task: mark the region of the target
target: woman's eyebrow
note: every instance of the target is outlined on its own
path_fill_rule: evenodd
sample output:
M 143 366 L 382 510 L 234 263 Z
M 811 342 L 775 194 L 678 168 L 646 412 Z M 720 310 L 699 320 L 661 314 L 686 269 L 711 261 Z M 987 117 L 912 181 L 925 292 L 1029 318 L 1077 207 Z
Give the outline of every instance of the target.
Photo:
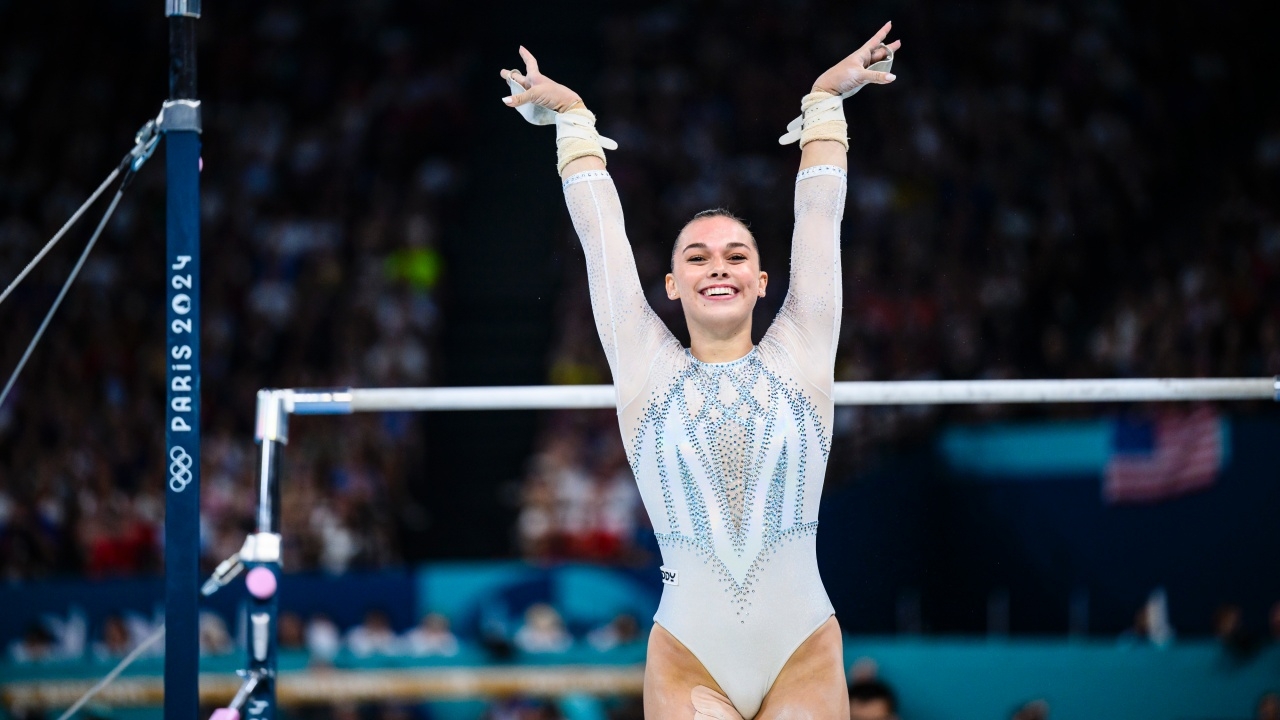
M 696 242 L 695 243 L 691 243 L 682 248 L 682 252 L 694 249 L 709 250 L 709 247 L 706 243 Z M 737 248 L 741 247 L 750 248 L 749 244 L 738 241 L 735 241 L 726 243 L 725 248 Z

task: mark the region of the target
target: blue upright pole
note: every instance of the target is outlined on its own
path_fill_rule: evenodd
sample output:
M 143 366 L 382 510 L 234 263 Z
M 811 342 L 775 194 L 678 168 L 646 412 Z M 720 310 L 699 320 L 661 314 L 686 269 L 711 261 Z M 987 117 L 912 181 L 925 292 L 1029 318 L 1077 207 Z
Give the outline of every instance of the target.
M 158 124 L 165 137 L 167 183 L 166 304 L 167 324 L 165 462 L 167 469 L 165 532 L 165 609 L 164 720 L 198 720 L 198 633 L 197 622 L 199 538 L 200 405 L 200 258 L 199 217 L 200 109 L 196 94 L 196 54 L 195 25 L 200 13 L 199 0 L 165 0 L 170 29 L 170 91 Z

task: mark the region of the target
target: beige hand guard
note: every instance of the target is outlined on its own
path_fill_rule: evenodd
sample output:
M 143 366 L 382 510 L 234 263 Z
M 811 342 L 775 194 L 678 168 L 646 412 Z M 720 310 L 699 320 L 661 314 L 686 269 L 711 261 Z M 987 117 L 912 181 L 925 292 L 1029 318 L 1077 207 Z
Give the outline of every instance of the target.
M 603 149 L 613 150 L 618 148 L 616 141 L 600 135 L 595 128 L 595 115 L 584 107 L 576 108 L 560 113 L 530 102 L 516 108 L 527 121 L 536 125 L 556 124 L 557 133 L 557 171 L 562 172 L 565 166 L 574 159 L 587 156 L 595 156 L 607 163 Z M 527 91 L 518 82 L 508 79 L 513 96 Z
M 843 100 L 859 92 L 866 85 L 860 85 L 838 96 L 822 91 L 814 91 L 802 99 L 802 114 L 787 125 L 787 133 L 779 138 L 779 143 L 783 145 L 790 144 L 799 140 L 801 147 L 813 140 L 833 140 L 839 142 L 848 150 L 847 128 L 842 105 Z M 866 68 L 871 71 L 890 72 L 893 60 L 893 51 L 882 44 L 888 54 L 887 58 Z

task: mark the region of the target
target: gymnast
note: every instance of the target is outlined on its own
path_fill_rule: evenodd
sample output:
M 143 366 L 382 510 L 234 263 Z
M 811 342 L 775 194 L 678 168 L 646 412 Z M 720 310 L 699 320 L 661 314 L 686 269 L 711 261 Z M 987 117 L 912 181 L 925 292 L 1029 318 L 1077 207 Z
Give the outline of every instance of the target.
M 832 435 L 834 364 L 842 302 L 839 233 L 846 195 L 847 129 L 841 102 L 865 85 L 893 82 L 889 66 L 900 42 L 883 43 L 891 27 L 887 23 L 862 47 L 822 74 L 802 101 L 802 114 L 779 142 L 799 140 L 802 152 L 795 192 L 790 285 L 781 309 L 758 346 L 751 343 L 751 312 L 768 287 L 755 238 L 743 222 L 721 208 L 697 213 L 677 236 L 665 285 L 668 298 L 681 302 L 692 343 L 684 349 L 647 304 L 626 233 L 619 197 L 606 169 L 603 149 L 617 146 L 594 129 L 595 119 L 578 94 L 540 73 L 536 59 L 521 46 L 526 71 L 501 70 L 514 93 L 503 101 L 536 124 L 556 124 L 558 163 L 567 205 L 585 252 L 594 316 L 614 380 L 619 421 L 632 470 L 661 547 L 663 592 L 649 640 L 644 685 L 644 716 L 650 720 L 740 720 L 754 718 L 848 718 L 840 629 L 817 569 L 815 543 L 819 501 Z

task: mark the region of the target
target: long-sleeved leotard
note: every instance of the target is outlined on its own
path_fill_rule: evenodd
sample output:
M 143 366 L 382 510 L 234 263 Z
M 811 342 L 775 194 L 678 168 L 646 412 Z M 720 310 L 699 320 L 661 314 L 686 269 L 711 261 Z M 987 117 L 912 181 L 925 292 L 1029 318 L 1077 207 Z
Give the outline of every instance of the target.
M 585 251 L 595 320 L 615 382 L 620 426 L 630 463 L 662 551 L 664 589 L 655 620 L 690 649 L 745 718 L 752 718 L 791 653 L 834 612 L 817 571 L 815 547 L 818 508 L 831 439 L 833 370 L 842 301 L 839 238 L 846 188 L 845 170 L 835 166 L 817 166 L 801 171 L 797 178 L 789 292 L 779 313 L 758 346 L 741 359 L 724 363 L 701 363 L 679 344 L 648 304 L 638 278 L 618 196 L 607 171 L 581 172 L 564 180 L 566 202 Z

